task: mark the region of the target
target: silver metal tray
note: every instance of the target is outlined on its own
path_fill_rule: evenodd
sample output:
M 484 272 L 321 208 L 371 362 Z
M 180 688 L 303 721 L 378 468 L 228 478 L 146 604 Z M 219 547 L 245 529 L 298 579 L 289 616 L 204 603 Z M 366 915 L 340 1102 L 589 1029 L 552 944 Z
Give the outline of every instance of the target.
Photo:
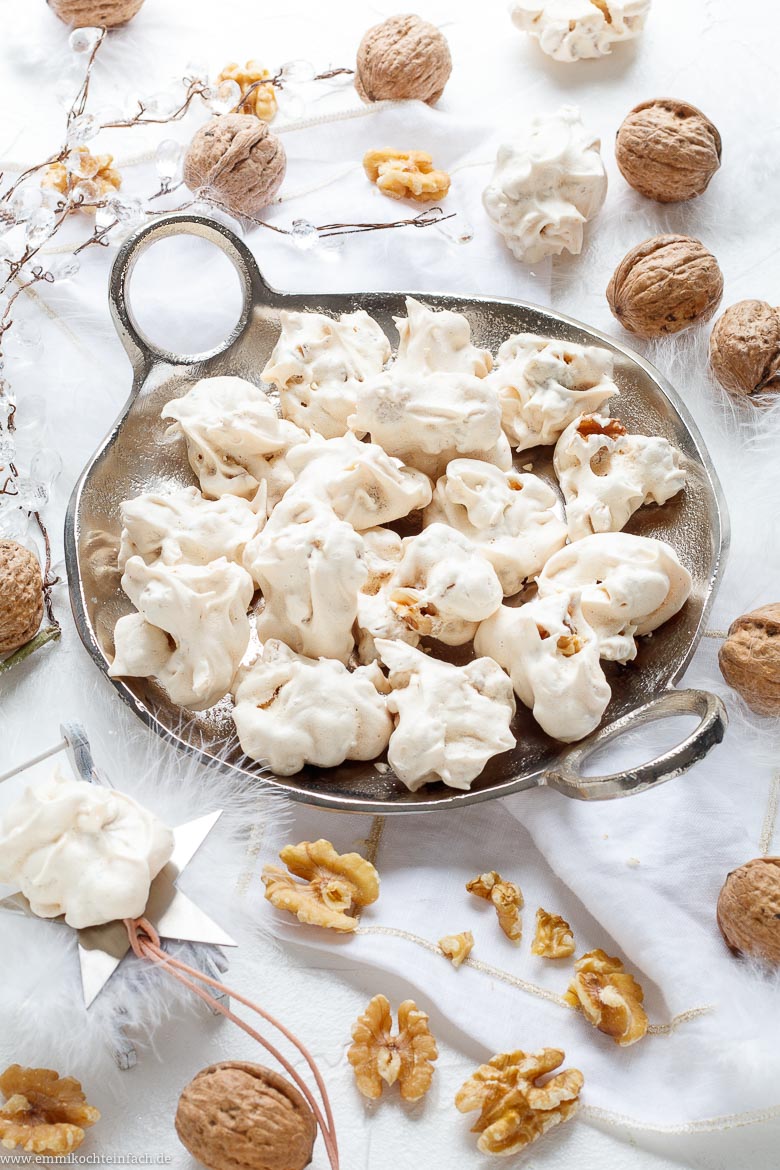
M 720 578 L 728 543 L 728 520 L 720 487 L 697 428 L 675 391 L 647 361 L 604 335 L 551 310 L 511 300 L 414 293 L 433 309 L 448 308 L 468 316 L 475 344 L 493 350 L 511 333 L 530 332 L 608 348 L 614 356 L 617 382 L 621 391 L 616 412 L 630 429 L 668 437 L 683 453 L 689 474 L 686 490 L 663 508 L 645 507 L 632 518 L 628 531 L 669 540 L 693 576 L 693 593 L 683 610 L 653 636 L 642 640 L 635 663 L 607 668 L 614 695 L 599 730 L 573 747 L 565 747 L 542 733 L 526 709 L 519 709 L 515 725 L 517 748 L 494 759 L 467 793 L 435 783 L 411 794 L 383 764 L 353 762 L 331 770 L 307 768 L 294 777 L 277 777 L 242 755 L 232 724 L 229 698 L 207 712 L 192 714 L 172 704 L 157 685 L 147 680 L 111 680 L 122 699 L 156 732 L 208 763 L 249 776 L 262 777 L 297 800 L 335 810 L 368 813 L 406 813 L 450 809 L 546 784 L 579 799 L 604 799 L 635 793 L 680 774 L 723 738 L 727 715 L 719 698 L 705 692 L 672 690 L 695 651 Z M 120 533 L 119 502 L 140 493 L 193 483 L 182 441 L 167 441 L 159 412 L 166 401 L 182 394 L 199 378 L 230 373 L 256 382 L 279 333 L 279 311 L 284 308 L 337 314 L 363 308 L 380 322 L 392 341 L 396 336 L 392 315 L 404 315 L 404 293 L 378 293 L 305 296 L 280 293 L 266 285 L 249 250 L 228 228 L 210 219 L 182 214 L 165 217 L 140 229 L 122 247 L 112 271 L 110 297 L 113 318 L 134 370 L 133 388 L 128 403 L 73 490 L 66 521 L 65 544 L 72 608 L 81 638 L 100 669 L 106 672 L 113 653 L 113 625 L 130 608 L 112 563 Z M 234 331 L 218 349 L 195 355 L 181 355 L 156 348 L 139 332 L 130 305 L 128 287 L 134 263 L 145 248 L 164 237 L 187 232 L 217 244 L 235 264 L 243 287 L 243 310 Z M 693 714 L 700 718 L 697 728 L 671 751 L 641 766 L 606 776 L 583 776 L 586 759 L 613 737 L 662 717 Z M 551 447 L 522 453 L 522 463 L 533 461 L 535 472 L 551 478 Z

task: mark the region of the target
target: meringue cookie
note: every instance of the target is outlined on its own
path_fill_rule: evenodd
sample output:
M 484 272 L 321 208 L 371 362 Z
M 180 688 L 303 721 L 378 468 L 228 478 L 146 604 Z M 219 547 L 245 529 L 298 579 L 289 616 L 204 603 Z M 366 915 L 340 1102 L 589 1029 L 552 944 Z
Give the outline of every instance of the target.
M 431 310 L 412 297 L 406 297 L 407 318 L 394 317 L 399 336 L 399 341 L 394 366 L 404 366 L 416 374 L 449 373 L 465 373 L 481 378 L 486 376 L 493 364 L 491 352 L 474 347 L 471 341 L 471 327 L 465 315 L 448 310 Z
M 228 495 L 216 500 L 206 500 L 195 486 L 161 494 L 151 492 L 121 503 L 122 534 L 117 563 L 122 571 L 130 557 L 139 556 L 148 564 L 158 560 L 167 565 L 185 562 L 202 566 L 222 557 L 240 564 L 244 547 L 262 527 L 265 521 L 265 512 L 256 513 L 248 502 L 240 497 Z
M 378 444 L 361 442 L 351 432 L 341 437 L 327 440 L 312 435 L 308 443 L 293 449 L 286 460 L 297 480 L 288 495 L 321 499 L 330 506 L 338 518 L 346 521 L 358 531 L 385 524 L 404 517 L 430 503 L 433 487 L 427 476 L 391 457 Z
M 342 663 L 322 658 L 316 660 L 296 654 L 280 641 L 270 640 L 264 644 L 262 655 L 243 675 L 236 690 L 233 716 L 242 750 L 252 759 L 265 761 L 277 775 L 292 775 L 308 764 L 326 768 L 335 767 L 347 759 L 368 760 L 379 756 L 387 746 L 393 727 L 385 695 L 387 684 L 379 667 L 360 667 L 350 673 Z
M 266 393 L 253 384 L 239 377 L 202 378 L 183 397 L 167 402 L 160 417 L 174 420 L 168 432 L 184 434 L 190 464 L 205 495 L 214 499 L 230 493 L 252 501 L 265 484 L 269 511 L 293 482 L 293 474 L 286 465 L 285 456 L 292 447 L 307 440 L 306 432 L 278 416 Z
M 515 739 L 509 727 L 516 708 L 511 683 L 502 670 L 490 658 L 481 658 L 459 666 L 433 659 L 418 650 L 398 642 L 380 639 L 376 644 L 383 662 L 389 668 L 392 690 L 387 700 L 389 710 L 397 716 L 388 751 L 388 761 L 399 779 L 413 792 L 427 782 L 441 780 L 450 787 L 467 790 L 492 757 L 515 747 Z
M 368 664 L 378 661 L 379 655 L 376 645 L 377 639 L 387 639 L 417 647 L 422 636 L 403 619 L 395 610 L 390 601 L 388 588 L 384 587 L 374 594 L 361 592 L 358 596 L 355 632 L 358 659 L 363 664 Z
M 0 818 L 0 881 L 18 885 L 36 915 L 47 919 L 64 915 L 66 923 L 77 930 L 128 918 L 135 919 L 144 915 L 152 882 L 170 859 L 174 846 L 173 832 L 126 794 L 97 784 L 67 779 L 57 772 L 48 781 L 27 790 Z
M 634 659 L 637 652 L 635 637 L 650 633 L 675 615 L 683 606 L 691 593 L 692 583 L 690 574 L 680 563 L 674 548 L 660 540 L 619 532 L 591 535 L 566 546 L 548 561 L 538 579 L 539 597 L 545 597 L 558 592 L 581 592 L 582 613 L 598 635 L 601 658 L 622 662 Z
M 507 470 L 511 465 L 511 453 L 508 442 L 501 429 L 501 412 L 494 388 L 485 380 L 472 375 L 453 373 L 412 374 L 406 367 L 392 368 L 370 381 L 362 391 L 349 425 L 356 433 L 366 433 L 389 454 L 433 478 L 440 476 L 454 457 L 465 456 L 482 459 Z
M 483 206 L 515 258 L 529 264 L 535 264 L 547 256 L 560 254 L 565 250 L 578 256 L 582 249 L 585 223 L 595 216 L 605 201 L 607 190 L 607 177 L 600 154 L 600 140 L 587 132 L 576 107 L 564 106 L 554 114 L 538 115 L 526 119 L 513 139 L 499 147 L 493 176 L 483 195 Z
M 553 489 L 536 475 L 501 470 L 478 460 L 458 459 L 449 463 L 446 474 L 437 481 L 432 502 L 423 513 L 424 526 L 440 522 L 468 537 L 496 571 L 505 596 L 512 595 L 520 591 L 525 581 L 538 573 L 550 556 L 566 543 L 566 526 L 559 514 L 559 500 Z
M 257 620 L 257 632 L 261 641 L 271 638 L 279 639 L 297 652 L 312 658 L 326 657 L 346 662 L 354 647 L 352 629 L 357 613 L 358 593 L 367 576 L 362 539 L 349 524 L 338 519 L 327 506 L 316 500 L 285 499 L 274 512 L 265 529 L 246 547 L 243 564 L 262 591 L 265 605 Z
M 535 719 L 547 734 L 564 742 L 574 742 L 589 734 L 598 726 L 611 697 L 611 691 L 599 662 L 599 639 L 585 620 L 577 594 L 558 593 L 535 599 L 516 608 L 504 606 L 479 626 L 474 643 L 476 653 L 492 658 L 509 673 L 516 694 L 523 704 L 531 709 Z
M 513 22 L 520 30 L 536 38 L 542 50 L 557 61 L 568 62 L 609 55 L 613 44 L 634 38 L 641 32 L 652 0 L 516 0 L 510 11 Z
M 114 629 L 115 656 L 108 672 L 110 677 L 153 677 L 163 685 L 173 702 L 194 710 L 206 710 L 225 696 L 249 643 L 250 629 L 247 611 L 253 596 L 252 580 L 246 570 L 222 557 L 204 566 L 181 564 L 168 566 L 158 562 L 148 566 L 139 555 L 127 560 L 121 586 L 140 613 L 120 617 Z
M 620 531 L 639 507 L 652 502 L 662 505 L 683 489 L 686 479 L 679 451 L 664 437 L 629 434 L 619 422 L 587 415 L 571 423 L 558 441 L 554 455 L 554 465 L 565 500 L 569 537 L 573 542 L 593 533 Z
M 283 310 L 280 314 L 281 334 L 261 376 L 264 381 L 275 383 L 279 390 L 283 416 L 307 432 L 316 432 L 326 438 L 338 437 L 347 431 L 347 419 L 354 409 L 357 392 L 367 378 L 381 371 L 391 352 L 389 342 L 379 325 L 363 310 L 341 315 L 337 320 L 320 313 L 292 312 Z
M 474 544 L 463 534 L 440 523 L 433 523 L 417 535 L 405 539 L 402 560 L 386 587 L 391 609 L 411 630 L 422 636 L 431 636 L 451 646 L 462 645 L 473 638 L 478 623 L 491 615 L 501 604 L 504 592 L 493 566 L 479 554 Z
M 499 400 L 504 431 L 511 445 L 520 451 L 539 445 L 554 444 L 568 425 L 582 414 L 596 412 L 609 414 L 603 404 L 620 393 L 613 379 L 613 356 L 605 349 L 526 334 L 512 336 L 503 343 L 497 354 L 497 367 L 487 380 Z

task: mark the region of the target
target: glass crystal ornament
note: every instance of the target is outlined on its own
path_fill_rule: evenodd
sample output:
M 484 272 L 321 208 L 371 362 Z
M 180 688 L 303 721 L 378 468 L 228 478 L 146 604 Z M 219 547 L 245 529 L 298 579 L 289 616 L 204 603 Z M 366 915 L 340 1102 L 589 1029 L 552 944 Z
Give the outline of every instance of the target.
M 286 82 L 306 83 L 313 80 L 316 75 L 316 70 L 313 64 L 307 60 L 303 59 L 293 59 L 283 64 L 280 71 L 282 79 Z
M 55 223 L 55 216 L 53 211 L 45 207 L 40 207 L 28 218 L 25 229 L 25 238 L 30 247 L 38 247 L 49 238 Z
M 16 499 L 19 506 L 29 512 L 36 512 L 41 510 L 48 501 L 49 493 L 47 486 L 40 482 L 25 476 L 20 476 L 17 482 L 17 494 Z
M 100 231 L 110 228 L 117 222 L 117 218 L 108 204 L 102 206 L 98 206 L 95 211 L 95 227 Z
M 47 263 L 47 269 L 55 281 L 60 281 L 74 278 L 78 273 L 80 269 L 80 261 L 74 256 L 65 255 L 53 257 Z
M 78 148 L 69 152 L 65 160 L 65 164 L 67 172 L 77 178 L 93 178 L 98 172 L 100 168 L 100 158 L 91 154 L 88 150 Z
M 30 468 L 31 479 L 45 485 L 50 493 L 52 488 L 62 471 L 63 464 L 62 459 L 58 452 L 52 448 L 41 448 L 36 452 L 31 461 Z
M 199 60 L 191 60 L 186 64 L 184 72 L 184 79 L 188 82 L 200 82 L 205 84 L 208 80 L 209 70 L 208 64 Z
M 302 219 L 297 219 L 292 222 L 290 235 L 292 240 L 296 247 L 303 251 L 308 251 L 315 247 L 319 242 L 319 235 L 316 226 L 308 220 Z
M 208 89 L 204 94 L 204 99 L 208 108 L 214 113 L 220 115 L 228 113 L 236 107 L 241 98 L 241 88 L 235 81 L 228 79 Z
M 39 326 L 34 322 L 25 318 L 15 321 L 13 332 L 10 336 L 14 344 L 22 347 L 29 348 L 39 345 L 41 338 L 41 332 Z
M 137 225 L 145 219 L 143 202 L 139 199 L 121 199 L 117 197 L 112 197 L 107 202 L 107 206 L 116 219 L 121 223 L 131 227 Z
M 66 142 L 69 147 L 74 147 L 92 140 L 99 133 L 100 124 L 94 115 L 84 113 L 73 119 L 68 128 Z
M 71 51 L 79 55 L 92 52 L 96 46 L 103 30 L 101 28 L 92 26 L 85 26 L 74 29 L 70 35 L 68 41 Z
M 0 427 L 0 465 L 7 466 L 7 464 L 13 461 L 16 455 L 16 444 L 14 436 L 6 427 Z
M 474 238 L 475 233 L 472 223 L 465 217 L 457 213 L 454 219 L 446 221 L 436 227 L 439 233 L 451 242 L 458 244 L 465 244 L 471 242 Z
M 43 199 L 40 187 L 29 185 L 25 185 L 17 190 L 11 201 L 11 208 L 18 222 L 25 222 L 42 205 Z
M 29 529 L 29 519 L 25 511 L 21 508 L 15 495 L 0 495 L 0 539 L 8 539 L 24 545 Z
M 171 91 L 165 90 L 157 92 L 142 100 L 146 111 L 154 116 L 162 118 L 169 118 L 177 111 L 182 103 L 180 95 Z
M 158 144 L 155 156 L 155 167 L 163 185 L 167 189 L 174 184 L 179 175 L 183 154 L 182 146 L 173 139 L 165 139 Z

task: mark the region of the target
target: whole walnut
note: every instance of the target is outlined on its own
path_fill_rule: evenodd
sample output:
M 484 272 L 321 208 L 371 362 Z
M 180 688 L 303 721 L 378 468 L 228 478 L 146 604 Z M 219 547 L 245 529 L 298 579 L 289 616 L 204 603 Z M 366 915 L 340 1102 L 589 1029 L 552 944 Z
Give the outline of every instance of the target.
M 203 190 L 212 195 L 234 215 L 254 215 L 272 201 L 282 182 L 286 171 L 286 156 L 282 143 L 265 122 L 252 115 L 227 114 L 213 117 L 196 132 L 185 155 L 183 173 L 185 183 L 193 191 Z
M 718 307 L 723 292 L 723 276 L 715 258 L 700 241 L 687 236 L 670 234 L 653 237 L 631 249 L 618 266 L 609 283 L 606 295 L 612 312 L 625 329 L 643 338 L 653 338 L 678 332 L 692 325 L 709 319 Z
M 727 944 L 734 952 L 774 965 L 780 965 L 780 857 L 762 857 L 750 861 L 729 874 L 719 895 L 717 906 L 717 922 Z
M 39 562 L 33 553 L 13 540 L 0 540 L 0 654 L 9 653 L 27 643 L 37 632 L 43 616 L 43 582 Z
M 48 0 L 48 4 L 59 18 L 66 23 L 78 27 L 113 27 L 126 23 L 136 15 L 143 5 L 144 0 Z
M 640 103 L 627 115 L 618 131 L 616 141 L 616 162 L 626 181 L 636 190 L 650 199 L 665 203 L 691 200 L 704 192 L 713 176 L 720 166 L 722 149 L 720 134 L 714 124 L 696 107 L 676 99 L 660 98 Z
M 726 682 L 738 692 L 752 710 L 763 715 L 780 716 L 780 603 L 765 606 L 737 618 L 730 626 L 727 637 L 720 650 L 719 657 L 720 670 Z
M 227 1061 L 202 1069 L 185 1088 L 180 1097 L 175 1119 L 178 1137 L 190 1154 L 210 1170 L 300 1170 L 309 1165 L 317 1132 L 317 1125 L 313 1112 L 297 1088 L 276 1072 L 253 1063 Z
M 710 362 L 713 373 L 722 386 L 733 393 L 746 395 L 763 390 L 780 390 L 780 309 L 774 308 L 764 301 L 744 300 L 728 308 L 715 323 L 710 340 Z
M 440 98 L 453 67 L 447 40 L 435 26 L 415 15 L 394 15 L 365 33 L 358 49 L 355 80 L 355 88 L 364 102 L 403 99 L 416 99 L 433 105 Z

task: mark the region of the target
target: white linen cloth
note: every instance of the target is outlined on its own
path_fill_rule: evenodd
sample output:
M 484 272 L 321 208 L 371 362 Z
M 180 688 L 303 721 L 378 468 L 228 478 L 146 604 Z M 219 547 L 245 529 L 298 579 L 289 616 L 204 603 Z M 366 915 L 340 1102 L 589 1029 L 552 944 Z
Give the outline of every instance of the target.
M 579 1123 L 534 1149 L 534 1166 L 642 1166 L 776 1165 L 778 990 L 740 967 L 725 950 L 714 922 L 715 898 L 728 869 L 777 846 L 777 727 L 746 715 L 717 674 L 718 635 L 738 613 L 777 599 L 780 577 L 777 507 L 778 410 L 731 403 L 707 377 L 705 328 L 657 346 L 635 343 L 681 390 L 705 436 L 726 490 L 734 532 L 729 566 L 709 629 L 685 681 L 724 693 L 733 716 L 726 742 L 693 771 L 650 795 L 588 806 L 539 790 L 456 814 L 385 821 L 376 859 L 383 881 L 380 901 L 364 913 L 357 937 L 345 940 L 284 921 L 268 907 L 262 918 L 305 949 L 294 976 L 255 939 L 235 961 L 237 981 L 261 980 L 277 1007 L 306 1017 L 297 1026 L 333 1070 L 352 1165 L 378 1170 L 400 1164 L 414 1134 L 434 1164 L 483 1165 L 450 1099 L 471 1068 L 497 1050 L 559 1045 L 585 1076 L 582 1119 L 620 1135 L 607 1143 Z M 717 254 L 726 278 L 724 306 L 744 297 L 777 298 L 773 256 L 780 242 L 774 208 L 780 158 L 769 88 L 780 18 L 769 0 L 738 11 L 724 0 L 694 6 L 656 0 L 643 38 L 604 61 L 565 66 L 550 61 L 512 29 L 502 3 L 474 7 L 427 0 L 416 9 L 445 29 L 456 67 L 439 107 L 385 104 L 366 110 L 348 86 L 306 90 L 307 109 L 297 126 L 278 122 L 290 160 L 281 200 L 267 215 L 275 223 L 380 220 L 416 214 L 418 207 L 389 201 L 368 187 L 359 164 L 365 149 L 387 145 L 427 150 L 454 178 L 446 204 L 471 222 L 472 242 L 453 243 L 432 227 L 343 237 L 343 245 L 302 252 L 268 230 L 248 238 L 269 283 L 288 290 L 416 289 L 518 297 L 549 304 L 629 342 L 610 315 L 603 295 L 610 273 L 627 248 L 656 232 L 681 230 L 700 237 Z M 18 394 L 22 463 L 40 441 L 59 448 L 65 467 L 47 513 L 61 570 L 60 524 L 71 485 L 125 400 L 131 372 L 105 310 L 108 256 L 96 247 L 85 252 L 77 281 L 41 288 L 18 305 L 23 331 L 8 334 L 8 369 Z M 261 55 L 272 67 L 297 56 L 321 66 L 349 64 L 364 27 L 393 11 L 346 2 L 330 8 L 302 0 L 263 13 L 243 0 L 219 11 L 203 0 L 187 5 L 186 27 L 176 0 L 149 0 L 137 20 L 110 38 L 92 90 L 96 108 L 160 88 L 193 57 L 207 58 L 214 72 L 227 61 Z M 611 186 L 605 209 L 587 231 L 583 256 L 545 262 L 531 272 L 513 260 L 481 211 L 480 196 L 516 109 L 552 109 L 573 102 L 601 137 Z M 0 681 L 1 761 L 21 759 L 53 739 L 62 718 L 77 716 L 121 750 L 129 718 L 103 684 L 77 640 L 62 586 L 55 593 L 65 638 Z M 634 103 L 667 91 L 703 107 L 724 135 L 724 165 L 705 196 L 689 205 L 662 207 L 628 190 L 613 164 L 613 132 Z M 342 1060 L 350 1023 L 369 996 L 386 988 L 396 1000 L 414 994 L 445 1039 L 435 1095 L 404 1123 L 385 1106 L 365 1116 Z M 0 57 L 5 108 L 0 138 L 0 168 L 10 172 L 60 144 L 56 83 L 68 66 L 67 34 L 42 3 L 0 0 L 9 35 Z M 536 906 L 563 914 L 573 925 L 578 952 L 597 946 L 621 956 L 645 986 L 653 1034 L 622 1051 L 560 1003 L 571 967 L 529 955 Z M 137 270 L 133 291 L 140 314 L 161 343 L 173 335 L 200 350 L 207 329 L 218 339 L 235 317 L 234 281 L 224 265 L 190 246 Z M 104 1127 L 116 1143 L 136 1141 L 137 1119 L 211 1059 L 254 1052 L 221 1033 L 167 1048 L 165 1077 L 133 1077 L 120 1088 L 135 1122 Z M 519 882 L 525 894 L 525 936 L 519 948 L 502 938 L 491 907 L 465 894 L 465 880 L 490 867 Z M 345 849 L 377 842 L 381 825 L 294 808 L 285 840 L 326 836 Z M 159 130 L 104 135 L 123 170 L 129 195 L 156 189 L 151 155 Z M 476 935 L 472 962 L 455 972 L 435 948 L 438 937 L 464 928 Z M 642 759 L 676 739 L 677 725 L 623 747 Z M 203 111 L 162 133 L 186 142 Z M 316 967 L 347 966 L 359 994 Z M 256 871 L 278 845 L 267 838 L 250 853 Z M 182 1162 L 169 1125 L 160 1141 Z M 615 751 L 599 764 L 609 771 L 624 758 Z M 20 1054 L 1 1048 L 8 1064 Z

